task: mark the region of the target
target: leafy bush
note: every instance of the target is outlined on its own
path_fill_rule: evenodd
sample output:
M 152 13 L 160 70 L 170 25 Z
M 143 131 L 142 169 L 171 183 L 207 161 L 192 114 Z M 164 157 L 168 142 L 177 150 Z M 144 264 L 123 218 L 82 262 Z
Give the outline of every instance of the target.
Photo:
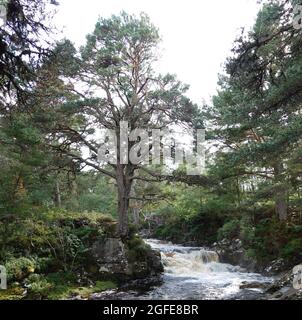
M 253 245 L 255 238 L 255 228 L 249 216 L 243 216 L 243 217 L 240 221 L 240 239 L 242 240 L 243 244 L 243 246 L 247 248 Z
M 69 212 L 62 210 L 50 211 L 46 211 L 23 218 L 12 216 L 0 219 L 0 240 L 1 244 L 0 259 L 1 263 L 7 266 L 9 281 L 18 280 L 25 278 L 31 273 L 36 272 L 45 273 L 71 270 L 71 272 L 85 267 L 86 259 L 86 255 L 94 241 L 103 237 L 110 237 L 114 236 L 116 225 L 115 221 L 110 217 L 95 213 L 87 214 L 81 214 Z
M 302 256 L 302 239 L 300 238 L 296 239 L 293 239 L 288 242 L 285 246 L 285 247 L 281 249 L 281 253 L 282 257 L 287 258 L 292 258 L 296 257 L 301 260 Z
M 7 273 L 8 281 L 18 280 L 22 280 L 23 279 L 35 271 L 36 265 L 35 261 L 32 259 L 24 257 L 19 257 L 21 258 L 12 258 L 5 263 L 5 266 L 7 270 Z
M 223 225 L 223 227 L 218 230 L 218 240 L 221 240 L 225 238 L 230 239 L 234 239 L 232 238 L 238 237 L 240 230 L 240 221 L 236 220 L 231 220 Z
M 42 299 L 47 297 L 54 285 L 48 282 L 43 276 L 37 274 L 33 274 L 27 278 L 25 283 L 28 289 L 28 298 L 33 299 L 38 299 L 36 300 Z
M 140 260 L 145 258 L 147 252 L 150 248 L 150 246 L 145 243 L 140 237 L 134 235 L 129 239 L 127 240 L 126 244 L 128 248 L 128 252 L 127 252 L 129 259 L 130 262 L 140 261 Z

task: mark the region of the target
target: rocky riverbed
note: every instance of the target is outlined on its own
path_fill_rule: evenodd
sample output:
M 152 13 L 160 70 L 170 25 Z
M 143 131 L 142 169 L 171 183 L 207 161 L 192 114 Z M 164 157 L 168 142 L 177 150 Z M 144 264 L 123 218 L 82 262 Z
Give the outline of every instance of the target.
M 293 289 L 293 277 L 292 270 L 280 272 L 285 266 L 282 260 L 274 261 L 264 269 L 262 274 L 255 272 L 256 263 L 245 257 L 240 240 L 236 241 L 231 245 L 225 241 L 216 244 L 210 249 L 200 247 L 175 245 L 171 243 L 157 240 L 148 240 L 147 242 L 154 249 L 159 251 L 164 265 L 164 272 L 162 276 L 149 277 L 132 281 L 117 289 L 93 295 L 90 299 L 99 300 L 107 299 L 126 300 L 163 300 L 167 299 L 182 300 L 252 300 L 287 300 L 302 299 L 302 291 Z M 233 262 L 233 265 L 227 262 Z
M 275 300 L 302 300 L 302 290 L 298 290 L 294 289 L 293 284 L 294 275 L 293 270 L 294 265 L 292 265 L 281 258 L 272 261 L 266 265 L 260 264 L 253 259 L 247 256 L 240 239 L 236 239 L 231 241 L 225 239 L 219 242 L 214 243 L 211 249 L 217 252 L 222 262 L 226 262 L 243 267 L 250 272 L 258 272 L 266 276 L 270 276 L 273 278 L 273 282 L 269 284 L 265 284 L 260 286 L 263 290 L 264 294 L 262 299 Z M 241 284 L 241 288 L 259 288 L 259 284 L 246 282 Z
M 133 281 L 116 290 L 106 291 L 108 292 L 93 295 L 91 299 L 148 300 L 164 300 L 168 299 L 175 300 L 228 300 L 235 299 L 240 300 L 264 298 L 264 293 L 265 287 L 271 285 L 274 279 L 260 274 L 247 272 L 244 268 L 225 263 L 221 263 L 217 252 L 200 247 L 192 247 L 177 245 L 157 240 L 148 240 L 147 242 L 154 249 L 159 251 L 164 265 L 164 272 L 161 278 L 153 277 L 142 280 Z

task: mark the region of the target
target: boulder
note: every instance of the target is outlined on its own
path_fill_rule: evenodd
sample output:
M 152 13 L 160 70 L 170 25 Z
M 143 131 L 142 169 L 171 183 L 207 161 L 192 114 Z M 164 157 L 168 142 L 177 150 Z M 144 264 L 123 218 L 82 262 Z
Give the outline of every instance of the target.
M 155 250 L 152 250 L 151 247 L 147 246 L 148 249 L 145 250 L 143 255 L 140 255 L 139 258 L 135 259 L 136 260 L 130 259 L 130 263 L 131 275 L 132 273 L 134 279 L 139 279 L 146 278 L 151 276 L 155 276 L 162 273 L 164 271 L 162 262 L 161 261 L 161 256 L 159 252 Z
M 265 298 L 269 300 L 302 300 L 302 290 L 300 289 L 301 290 L 294 289 L 293 284 L 293 280 L 294 276 L 292 270 L 289 271 L 285 272 L 284 272 L 269 286 L 268 287 L 266 291 L 266 296 Z
M 284 259 L 280 258 L 273 261 L 264 269 L 264 273 L 268 275 L 271 275 L 280 274 L 280 273 L 285 271 L 287 267 L 287 265 Z
M 224 239 L 215 243 L 211 248 L 211 250 L 216 251 L 219 256 L 220 262 L 224 263 L 228 263 L 233 265 L 237 265 L 253 273 L 256 269 L 256 261 L 248 257 L 240 239 L 228 240 L 229 239 Z
M 99 276 L 105 279 L 108 278 L 119 280 L 123 282 L 135 279 L 140 279 L 158 275 L 163 272 L 163 265 L 162 265 L 160 253 L 152 249 L 146 245 L 143 251 L 138 255 L 133 258 L 133 249 L 130 251 L 127 245 L 120 238 L 109 238 L 97 241 L 93 245 L 91 251 L 91 263 L 90 269 L 93 270 L 93 266 L 97 266 L 97 272 Z
M 126 254 L 125 244 L 118 238 L 106 238 L 108 239 L 101 240 L 94 243 L 92 247 L 92 254 L 95 259 L 98 266 L 98 270 L 101 275 L 115 275 L 118 277 L 124 275 L 130 275 L 130 270 Z
M 245 281 L 241 283 L 239 287 L 241 289 L 266 289 L 270 283 L 271 282 L 249 282 Z

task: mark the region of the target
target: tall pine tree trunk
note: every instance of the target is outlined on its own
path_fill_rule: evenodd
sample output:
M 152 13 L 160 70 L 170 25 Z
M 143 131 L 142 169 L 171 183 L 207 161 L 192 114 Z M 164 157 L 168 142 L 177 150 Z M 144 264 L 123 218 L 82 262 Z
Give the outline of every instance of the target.
M 129 207 L 131 188 L 132 183 L 131 182 L 128 175 L 124 172 L 124 166 L 119 164 L 117 166 L 117 177 L 118 199 L 118 210 L 119 222 L 118 227 L 119 235 L 122 237 L 126 237 L 128 233 L 128 217 Z
M 283 175 L 284 169 L 283 165 L 281 161 L 279 161 L 279 162 L 275 164 L 274 169 L 276 187 L 275 190 L 275 207 L 276 213 L 280 221 L 284 221 L 287 220 L 288 211 L 287 200 L 287 192 L 285 184 L 284 176 Z

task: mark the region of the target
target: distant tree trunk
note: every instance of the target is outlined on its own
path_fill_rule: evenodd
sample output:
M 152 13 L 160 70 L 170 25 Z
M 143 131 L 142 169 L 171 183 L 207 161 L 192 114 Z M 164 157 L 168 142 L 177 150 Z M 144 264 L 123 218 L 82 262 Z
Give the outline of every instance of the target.
M 139 226 L 140 220 L 140 206 L 138 201 L 137 200 L 132 200 L 131 204 L 132 212 L 132 222 L 135 226 Z M 138 196 L 137 195 L 135 189 L 136 182 L 135 180 L 132 184 L 132 189 L 130 195 L 134 199 Z
M 134 225 L 139 226 L 140 220 L 140 213 L 139 213 L 140 211 L 137 205 L 134 207 L 133 208 L 132 214 L 133 216 L 133 221 Z
M 15 196 L 19 199 L 25 198 L 27 193 L 26 190 L 24 183 L 24 180 L 22 176 L 20 175 L 19 174 L 16 182 L 16 187 Z
M 237 178 L 236 180 L 236 184 L 237 198 L 238 204 L 240 207 L 241 203 L 241 194 L 240 185 L 239 178 Z
M 59 182 L 60 181 L 56 180 L 55 191 L 55 202 L 57 207 L 60 208 L 62 204 L 61 199 L 61 195 Z
M 78 186 L 76 180 L 74 180 L 76 179 L 72 180 L 71 185 L 71 190 L 70 190 L 73 197 L 77 198 L 78 192 Z
M 279 218 L 280 221 L 284 221 L 287 220 L 288 213 L 287 198 L 287 192 L 286 188 L 284 184 L 284 178 L 282 174 L 283 174 L 284 168 L 282 163 L 278 162 L 274 167 L 275 181 L 277 185 L 275 193 L 275 207 L 276 213 Z
M 283 221 L 287 220 L 287 208 L 286 193 L 283 189 L 281 192 L 281 190 L 275 195 L 277 196 L 276 201 L 276 212 L 279 218 L 279 220 Z

